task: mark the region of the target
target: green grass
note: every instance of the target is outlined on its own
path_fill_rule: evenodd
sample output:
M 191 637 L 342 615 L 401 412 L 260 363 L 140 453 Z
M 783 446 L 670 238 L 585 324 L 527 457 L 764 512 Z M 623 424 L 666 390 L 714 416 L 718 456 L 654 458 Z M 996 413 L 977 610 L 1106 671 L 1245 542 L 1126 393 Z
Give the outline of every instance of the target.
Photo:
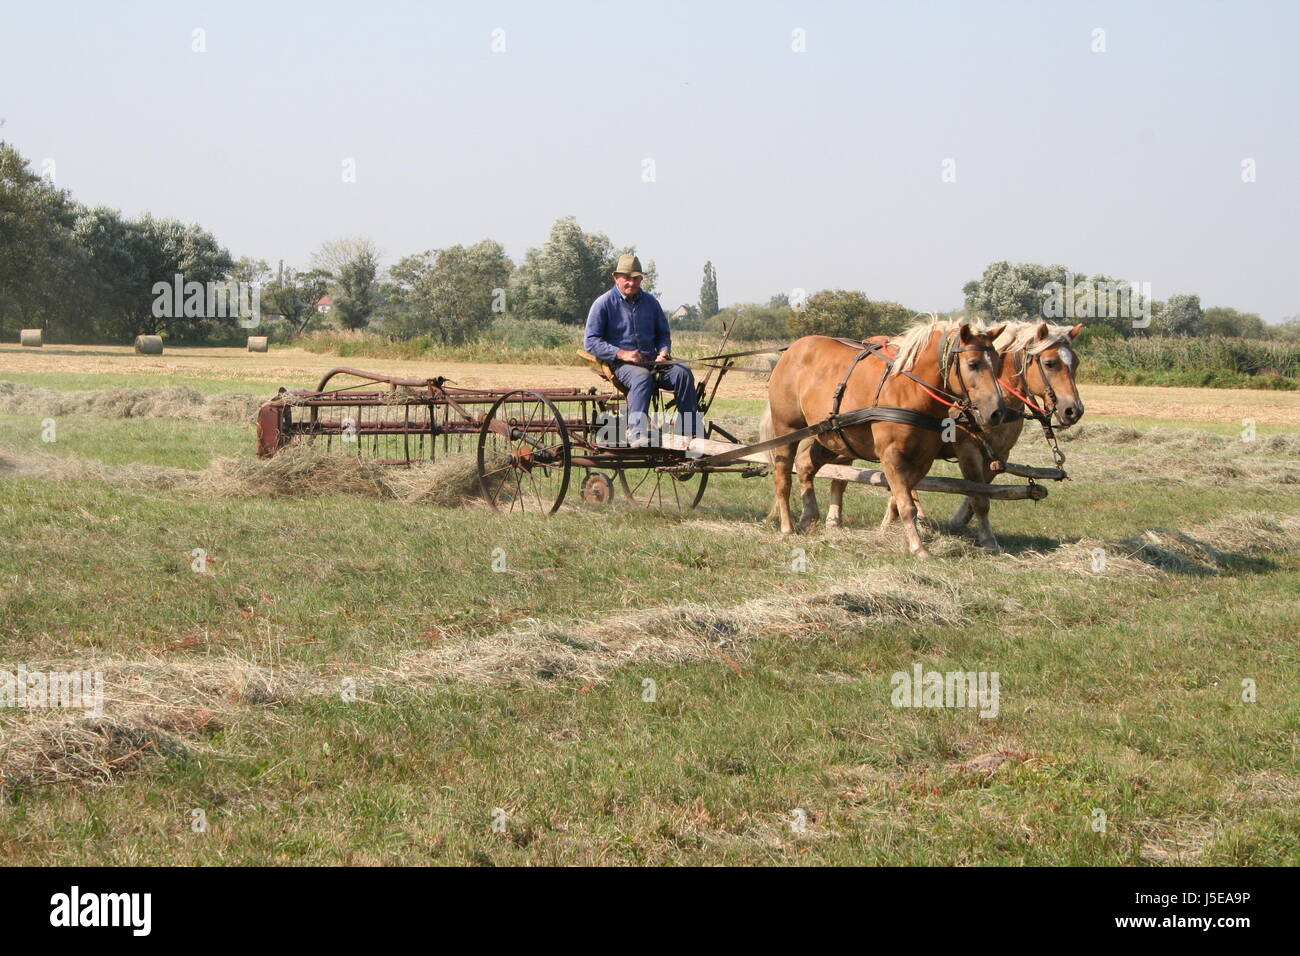
M 1217 575 L 1082 574 L 979 556 L 941 557 L 922 565 L 854 530 L 784 539 L 753 527 L 768 509 L 770 483 L 715 475 L 700 512 L 688 517 L 574 506 L 551 518 L 514 519 L 473 509 L 444 510 L 341 495 L 307 500 L 235 500 L 98 482 L 52 483 L 0 475 L 0 667 L 99 654 L 194 665 L 231 661 L 371 679 L 356 703 L 328 693 L 265 704 L 248 703 L 107 787 L 63 785 L 0 790 L 0 861 L 7 864 L 636 863 L 1143 864 L 1190 847 L 1189 863 L 1300 864 L 1297 775 L 1300 552 L 1260 553 Z M 718 606 L 830 588 L 874 569 L 921 574 L 917 591 L 952 589 L 965 606 L 963 621 L 817 626 L 739 635 L 744 651 L 694 663 L 630 662 L 599 683 L 566 680 L 513 688 L 401 680 L 400 657 L 541 622 L 575 621 L 690 602 Z M 1125 477 L 1132 450 L 1081 444 L 1066 451 L 1088 469 L 1114 468 L 1110 479 L 1054 486 L 1045 502 L 993 503 L 998 536 L 1013 555 L 1086 538 L 1118 542 L 1154 525 L 1195 530 L 1241 510 L 1300 515 L 1300 486 L 1166 484 Z M 43 445 L 34 417 L 3 416 L 3 442 L 20 454 L 44 451 L 109 462 L 201 467 L 213 454 L 250 454 L 251 427 L 156 420 L 61 420 L 57 446 Z M 998 670 L 1002 711 L 993 721 L 969 711 L 894 709 L 889 676 L 919 663 L 927 670 Z M 990 777 L 946 771 L 953 762 L 1003 749 L 1021 756 Z M 878 522 L 884 499 L 851 490 L 847 513 L 857 529 Z M 931 514 L 946 515 L 955 499 L 923 495 Z M 190 571 L 192 548 L 209 553 L 209 574 Z M 1258 681 L 1258 702 L 1241 702 L 1242 678 Z M 794 547 L 806 549 L 808 573 L 790 571 Z M 190 811 L 207 812 L 208 832 L 190 832 Z M 1105 835 L 1089 828 L 1095 808 L 1107 812 Z M 510 815 L 504 834 L 491 829 L 496 807 Z M 805 811 L 808 832 L 791 832 L 794 810 Z M 490 570 L 494 548 L 505 551 L 507 571 Z M 656 701 L 641 699 L 646 678 L 657 682 Z
M 56 421 L 52 435 L 44 426 L 45 418 L 40 416 L 0 414 L 0 435 L 8 446 L 21 453 L 37 452 L 93 460 L 117 466 L 136 462 L 195 470 L 205 468 L 214 457 L 248 455 L 254 450 L 256 442 L 252 427 L 246 424 L 197 422 L 165 419 L 102 419 L 62 415 Z

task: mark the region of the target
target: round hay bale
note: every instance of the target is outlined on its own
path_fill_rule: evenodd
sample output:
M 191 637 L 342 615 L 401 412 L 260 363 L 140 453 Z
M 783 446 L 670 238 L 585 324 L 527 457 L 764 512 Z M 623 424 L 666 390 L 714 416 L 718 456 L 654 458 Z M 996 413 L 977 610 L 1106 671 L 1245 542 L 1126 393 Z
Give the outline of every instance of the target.
M 40 348 L 43 344 L 43 333 L 41 329 L 22 329 L 20 332 L 20 346 L 27 347 Z
M 134 347 L 134 351 L 140 354 L 155 355 L 159 355 L 163 353 L 163 342 L 161 336 L 157 335 L 138 335 L 135 340 Z
M 268 351 L 268 336 L 249 336 L 247 340 L 247 350 L 250 352 L 259 352 L 264 353 Z

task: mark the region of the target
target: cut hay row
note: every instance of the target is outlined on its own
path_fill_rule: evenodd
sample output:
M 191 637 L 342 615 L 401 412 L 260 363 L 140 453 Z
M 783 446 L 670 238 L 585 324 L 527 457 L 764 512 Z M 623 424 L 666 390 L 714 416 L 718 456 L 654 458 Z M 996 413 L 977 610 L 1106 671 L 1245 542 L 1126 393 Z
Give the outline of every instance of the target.
M 111 465 L 92 460 L 44 453 L 17 454 L 0 446 L 0 475 L 54 481 L 102 481 L 151 491 L 186 490 L 221 498 L 294 498 L 344 494 L 455 508 L 480 496 L 476 459 L 467 455 L 406 468 L 387 466 L 369 459 L 327 453 L 310 446 L 289 447 L 271 459 L 241 458 L 217 458 L 203 471 L 139 464 Z
M 0 381 L 0 414 L 35 415 L 45 417 L 80 416 L 104 418 L 161 418 L 219 422 L 253 422 L 262 400 L 253 395 L 238 393 L 207 395 L 191 388 L 178 386 L 135 388 L 115 388 L 87 391 L 67 392 L 36 386 Z
M 1111 484 L 1130 483 L 1227 488 L 1246 486 L 1264 486 L 1279 493 L 1300 493 L 1300 461 L 1287 461 L 1254 456 L 1231 457 L 1214 452 L 1164 452 L 1154 449 L 1125 460 L 1118 466 L 1114 459 L 1106 460 L 1081 459 L 1073 455 L 1067 464 L 1071 477 L 1077 480 Z
M 48 481 L 100 481 L 155 491 L 194 486 L 201 473 L 182 469 L 136 463 L 121 465 L 111 465 L 93 460 L 43 453 L 18 454 L 10 449 L 0 447 L 0 477 L 35 478 Z
M 829 629 L 924 622 L 957 625 L 965 619 L 956 587 L 938 576 L 884 568 L 808 590 L 726 606 L 689 603 L 619 614 L 588 622 L 566 623 L 526 622 L 523 626 L 481 637 L 446 642 L 438 648 L 404 654 L 396 671 L 404 681 L 451 680 L 472 684 L 545 685 L 559 681 L 602 682 L 614 669 L 633 662 L 670 664 L 711 659 L 735 666 L 747 659 L 749 643 L 758 638 L 812 627 Z
M 97 716 L 74 708 L 0 708 L 0 792 L 25 787 L 71 782 L 106 786 L 127 773 L 143 769 L 160 757 L 182 756 L 200 747 L 201 733 L 226 727 L 249 705 L 283 704 L 338 690 L 338 679 L 320 676 L 300 668 L 267 668 L 234 658 L 178 663 L 157 658 L 136 661 L 108 658 L 24 663 L 26 671 L 102 673 L 103 709 Z M 0 668 L 15 674 L 16 666 L 5 662 Z
M 1157 446 L 1165 448 L 1217 451 L 1224 453 L 1300 457 L 1300 433 L 1257 435 L 1253 441 L 1244 441 L 1239 437 L 1215 434 L 1197 429 L 1156 427 L 1143 431 L 1126 426 L 1095 422 L 1083 422 L 1069 429 L 1057 431 L 1057 437 L 1063 443 L 1071 442 L 1123 446 Z

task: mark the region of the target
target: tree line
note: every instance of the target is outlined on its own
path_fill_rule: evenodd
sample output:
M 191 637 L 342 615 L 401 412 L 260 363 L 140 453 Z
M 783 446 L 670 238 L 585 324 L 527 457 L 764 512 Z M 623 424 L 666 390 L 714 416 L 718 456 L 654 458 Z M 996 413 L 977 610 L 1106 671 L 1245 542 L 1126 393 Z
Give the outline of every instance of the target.
M 17 150 L 0 140 L 0 334 L 9 339 L 21 328 L 45 328 L 54 342 L 125 341 L 138 334 L 158 332 L 180 341 L 237 340 L 243 331 L 234 322 L 202 310 L 158 310 L 157 284 L 181 275 L 186 283 L 242 282 L 260 289 L 260 310 L 269 330 L 290 338 L 323 323 L 454 345 L 481 337 L 498 318 L 551 321 L 567 327 L 584 324 L 591 302 L 608 288 L 615 261 L 636 246 L 616 246 L 604 233 L 584 231 L 572 216 L 555 221 L 546 240 L 515 265 L 499 242 L 489 239 L 405 256 L 383 271 L 380 250 L 366 237 L 329 240 L 299 267 L 233 255 L 199 225 L 145 215 L 129 218 L 106 206 L 87 207 L 33 171 Z M 1083 321 L 1092 334 L 1118 336 L 1153 335 L 1300 338 L 1300 319 L 1269 327 L 1257 315 L 1226 307 L 1203 308 L 1197 295 L 1181 294 L 1155 301 L 1143 287 L 1102 275 L 1086 276 L 1061 266 L 995 262 L 964 288 L 966 314 L 991 320 L 1046 318 L 1060 322 Z M 720 308 L 716 268 L 706 261 L 699 296 L 674 323 L 677 328 L 719 330 L 723 323 L 734 324 L 737 339 L 776 339 L 814 333 L 859 338 L 898 332 L 917 317 L 918 310 L 851 290 L 823 290 L 795 302 L 780 294 L 763 303 L 739 303 Z M 646 264 L 645 291 L 655 292 L 658 275 L 653 261 Z
M 238 337 L 243 331 L 235 322 L 200 309 L 159 308 L 158 283 L 170 284 L 178 273 L 186 284 L 240 282 L 259 288 L 261 316 L 291 336 L 328 322 L 349 329 L 375 328 L 396 337 L 426 336 L 441 343 L 456 344 L 480 335 L 498 315 L 581 325 L 593 300 L 607 289 L 617 256 L 636 251 L 635 246 L 617 246 L 604 234 L 583 231 L 571 216 L 556 221 L 543 245 L 529 249 L 517 267 L 500 244 L 489 238 L 470 246 L 455 245 L 403 257 L 383 271 L 380 251 L 369 238 L 355 237 L 327 241 L 300 267 L 245 257 L 237 259 L 201 226 L 145 215 L 129 218 L 110 208 L 85 206 L 32 170 L 16 148 L 0 140 L 0 334 L 9 339 L 21 328 L 44 328 L 55 342 L 125 341 L 138 334 L 158 332 L 178 341 L 208 341 Z M 657 276 L 654 261 L 647 264 L 643 289 L 654 292 Z

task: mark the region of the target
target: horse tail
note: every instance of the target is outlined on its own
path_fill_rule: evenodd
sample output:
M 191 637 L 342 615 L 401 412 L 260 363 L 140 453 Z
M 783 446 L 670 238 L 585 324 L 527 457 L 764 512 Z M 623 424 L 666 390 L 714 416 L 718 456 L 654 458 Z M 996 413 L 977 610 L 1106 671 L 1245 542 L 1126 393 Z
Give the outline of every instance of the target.
M 763 442 L 775 437 L 770 402 L 766 406 L 759 425 L 758 441 Z M 776 520 L 778 514 L 778 507 L 774 499 L 764 522 Z M 775 462 L 772 448 L 762 453 L 769 466 L 774 468 Z
M 772 413 L 770 403 L 765 406 L 763 415 L 760 421 L 758 440 L 760 443 L 768 440 L 774 437 L 774 430 L 772 422 Z M 774 464 L 774 458 L 771 449 L 763 453 L 769 466 Z

